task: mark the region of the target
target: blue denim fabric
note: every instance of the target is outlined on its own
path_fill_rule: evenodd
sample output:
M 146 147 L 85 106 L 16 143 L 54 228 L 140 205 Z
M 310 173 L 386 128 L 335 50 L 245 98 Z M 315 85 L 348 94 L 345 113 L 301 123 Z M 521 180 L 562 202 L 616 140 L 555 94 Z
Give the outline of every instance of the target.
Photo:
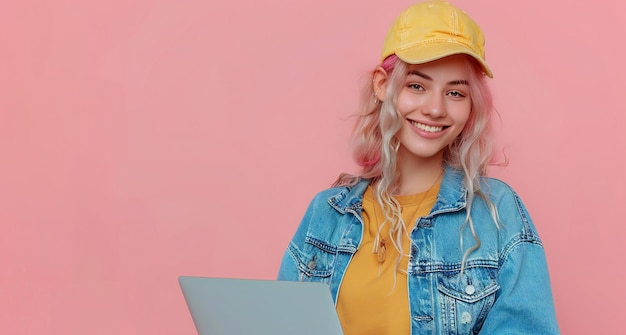
M 559 334 L 556 319 L 544 249 L 527 211 L 517 194 L 504 182 L 484 177 L 482 186 L 496 207 L 502 224 L 499 230 L 494 224 L 489 208 L 483 200 L 476 196 L 472 206 L 472 220 L 482 245 L 467 258 L 463 274 L 460 269 L 464 252 L 476 243 L 468 227 L 462 228 L 466 214 L 466 191 L 462 185 L 463 177 L 461 172 L 451 168 L 446 168 L 437 200 L 429 215 L 419 219 L 411 235 L 414 243 L 408 265 L 408 287 L 412 334 Z M 362 196 L 370 181 L 362 180 L 353 187 L 337 187 L 320 192 L 312 201 L 283 258 L 278 277 L 279 280 L 324 282 L 329 284 L 333 297 L 336 302 L 344 274 L 362 239 Z M 463 234 L 463 249 L 459 242 Z

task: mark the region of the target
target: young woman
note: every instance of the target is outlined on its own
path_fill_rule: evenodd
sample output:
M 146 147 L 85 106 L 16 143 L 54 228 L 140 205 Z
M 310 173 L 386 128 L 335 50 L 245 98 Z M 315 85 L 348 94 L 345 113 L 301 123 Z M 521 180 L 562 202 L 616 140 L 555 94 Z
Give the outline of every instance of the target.
M 358 175 L 342 174 L 333 187 L 319 193 L 312 201 L 284 256 L 278 278 L 284 280 L 325 282 L 329 284 L 345 334 L 558 334 L 544 249 L 526 209 L 517 194 L 505 183 L 485 176 L 491 156 L 491 145 L 488 130 L 493 107 L 486 79 L 493 76 L 484 59 L 484 37 L 476 23 L 461 10 L 442 0 L 415 4 L 403 12 L 391 27 L 384 45 L 381 64 L 374 69 L 362 102 L 363 108 L 354 130 L 354 155 L 362 169 Z

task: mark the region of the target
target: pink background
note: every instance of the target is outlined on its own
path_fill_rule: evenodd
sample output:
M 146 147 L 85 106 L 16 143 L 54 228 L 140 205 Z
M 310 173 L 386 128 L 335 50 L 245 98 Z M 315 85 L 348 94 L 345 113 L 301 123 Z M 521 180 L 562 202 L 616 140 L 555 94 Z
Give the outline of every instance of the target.
M 194 328 L 176 280 L 178 275 L 274 278 L 283 252 L 312 196 L 333 181 L 340 171 L 356 171 L 349 155 L 348 138 L 364 73 L 377 64 L 382 41 L 392 19 L 412 1 L 333 0 L 297 1 L 105 0 L 3 1 L 0 7 L 0 334 L 194 334 Z M 511 161 L 508 167 L 491 170 L 516 188 L 529 208 L 546 246 L 559 321 L 564 334 L 622 333 L 626 328 L 625 238 L 625 93 L 624 8 L 620 1 L 483 1 L 455 0 L 483 26 L 487 39 L 487 58 L 496 76 L 492 83 L 502 120 L 498 139 Z

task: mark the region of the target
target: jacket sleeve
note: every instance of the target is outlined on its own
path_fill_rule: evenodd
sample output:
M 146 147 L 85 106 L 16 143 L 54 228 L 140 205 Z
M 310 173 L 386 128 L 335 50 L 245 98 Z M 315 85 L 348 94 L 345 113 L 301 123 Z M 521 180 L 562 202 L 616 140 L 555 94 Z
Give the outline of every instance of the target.
M 282 260 L 279 270 L 277 280 L 293 281 L 298 281 L 299 279 L 298 268 L 296 263 L 293 257 L 290 253 L 288 248 L 284 254 Z
M 500 289 L 497 293 L 495 302 L 482 327 L 480 334 L 534 334 L 538 335 L 547 334 L 559 334 L 559 330 L 557 325 L 545 255 L 541 242 L 519 241 L 510 247 L 499 271 L 498 278 Z
M 480 334 L 497 334 L 501 335 L 514 334 L 559 334 L 552 294 L 548 269 L 544 248 L 526 208 L 516 193 L 511 189 L 498 200 L 498 212 L 503 224 L 500 228 L 503 233 L 500 254 L 500 267 L 497 277 L 500 288 L 496 294 L 496 299 L 483 325 Z
M 300 253 L 304 246 L 305 241 L 310 222 L 313 214 L 320 205 L 320 195 L 318 194 L 309 205 L 307 210 L 285 252 L 282 259 L 277 278 L 278 280 L 295 281 L 300 281 L 300 272 L 299 267 L 301 266 L 297 260 L 301 259 Z

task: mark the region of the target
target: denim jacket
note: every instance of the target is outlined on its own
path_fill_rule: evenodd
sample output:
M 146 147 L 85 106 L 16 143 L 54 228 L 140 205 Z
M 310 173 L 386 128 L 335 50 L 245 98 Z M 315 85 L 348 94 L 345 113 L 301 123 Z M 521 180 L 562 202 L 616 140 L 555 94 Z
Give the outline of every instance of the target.
M 500 221 L 500 228 L 496 227 L 489 208 L 484 200 L 477 196 L 472 203 L 471 215 L 476 233 L 480 240 L 480 247 L 469 254 L 462 273 L 461 268 L 464 253 L 477 242 L 465 224 L 467 191 L 463 186 L 463 175 L 460 171 L 447 167 L 437 199 L 429 215 L 418 220 L 410 236 L 414 243 L 411 248 L 407 271 L 409 307 L 411 318 L 411 334 L 558 334 L 547 265 L 542 243 L 526 209 L 517 194 L 507 184 L 495 179 L 483 178 L 481 188 L 486 192 L 496 208 Z M 344 274 L 362 239 L 362 197 L 368 185 L 369 180 L 362 180 L 352 187 L 336 187 L 321 192 L 313 199 L 284 255 L 278 276 L 279 280 L 327 282 L 336 303 Z

